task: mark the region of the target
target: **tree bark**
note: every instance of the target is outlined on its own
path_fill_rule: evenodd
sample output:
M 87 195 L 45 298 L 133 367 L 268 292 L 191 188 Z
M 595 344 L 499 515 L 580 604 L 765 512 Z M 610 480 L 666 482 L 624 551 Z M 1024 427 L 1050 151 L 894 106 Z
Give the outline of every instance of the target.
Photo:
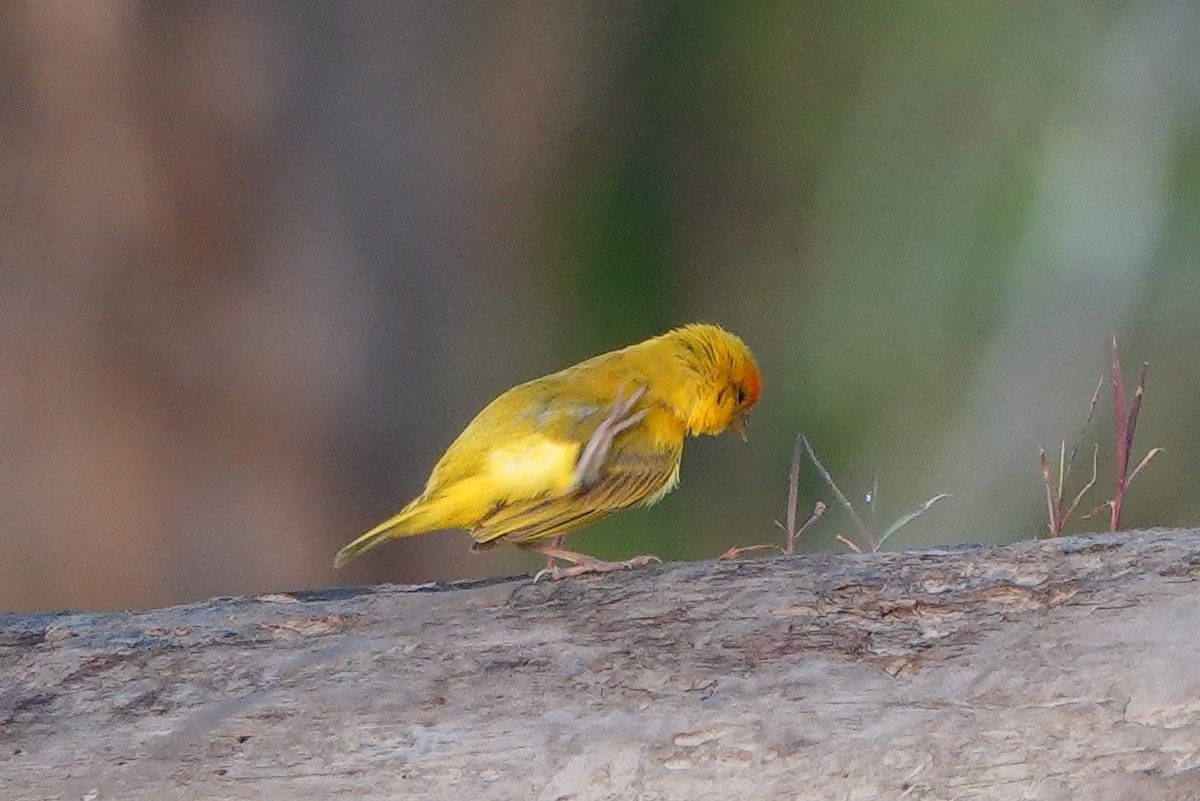
M 0 798 L 11 799 L 612 799 L 1200 799 L 1200 532 L 1155 530 L 1025 543 L 1003 548 L 966 547 L 873 555 L 810 555 L 728 563 L 673 564 L 572 582 L 532 584 L 527 577 L 449 586 L 385 586 L 226 599 L 137 613 L 0 617 Z

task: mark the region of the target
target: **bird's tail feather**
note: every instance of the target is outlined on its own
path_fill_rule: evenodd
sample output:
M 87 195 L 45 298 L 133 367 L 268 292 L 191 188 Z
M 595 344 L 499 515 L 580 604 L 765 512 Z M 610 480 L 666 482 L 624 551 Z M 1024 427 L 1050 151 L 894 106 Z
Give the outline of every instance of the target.
M 388 540 L 421 533 L 428 529 L 417 520 L 418 499 L 390 518 L 360 536 L 339 550 L 335 556 L 334 567 L 339 568 L 355 558 Z

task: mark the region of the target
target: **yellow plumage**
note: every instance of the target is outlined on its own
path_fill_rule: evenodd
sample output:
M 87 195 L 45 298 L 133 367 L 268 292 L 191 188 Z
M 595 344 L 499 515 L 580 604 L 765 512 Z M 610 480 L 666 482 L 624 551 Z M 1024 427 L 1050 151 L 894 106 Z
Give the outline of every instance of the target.
M 685 436 L 718 433 L 732 425 L 740 429 L 746 413 L 758 399 L 761 381 L 753 358 L 741 339 L 713 325 L 692 324 L 616 351 L 603 354 L 547 376 L 513 387 L 489 403 L 455 439 L 433 469 L 423 493 L 393 516 L 339 550 L 336 567 L 387 540 L 447 528 L 466 528 L 480 548 L 504 541 L 577 563 L 570 575 L 619 567 L 540 542 L 632 505 L 654 503 L 676 486 Z

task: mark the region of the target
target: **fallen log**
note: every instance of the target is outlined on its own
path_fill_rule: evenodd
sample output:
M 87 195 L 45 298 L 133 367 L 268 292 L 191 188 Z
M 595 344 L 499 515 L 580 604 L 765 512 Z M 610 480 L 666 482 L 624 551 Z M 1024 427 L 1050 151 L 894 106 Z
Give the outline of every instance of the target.
M 452 585 L 384 586 L 231 598 L 135 613 L 0 616 L 0 799 L 547 799 L 1200 799 L 1200 532 L 1156 530 L 1023 543 L 1003 548 L 962 547 L 871 555 L 803 555 L 740 562 L 669 564 L 591 579 L 533 585 L 527 577 Z

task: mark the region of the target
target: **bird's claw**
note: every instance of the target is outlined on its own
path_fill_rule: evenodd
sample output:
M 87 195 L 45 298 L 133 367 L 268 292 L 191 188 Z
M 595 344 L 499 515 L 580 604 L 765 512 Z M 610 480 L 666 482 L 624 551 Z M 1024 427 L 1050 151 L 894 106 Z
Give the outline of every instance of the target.
M 575 482 L 577 487 L 582 488 L 593 485 L 599 480 L 601 467 L 607 459 L 613 442 L 616 436 L 640 422 L 649 411 L 645 409 L 630 413 L 637 402 L 645 394 L 646 385 L 639 385 L 625 398 L 623 386 L 619 386 L 610 413 L 596 428 L 581 452 L 575 470 Z
M 614 423 L 631 410 L 633 406 L 644 394 L 646 390 L 646 385 L 637 385 L 627 398 L 623 398 L 624 386 L 620 385 L 618 387 L 612 411 L 606 421 L 606 423 Z
M 623 396 L 623 386 L 618 387 L 612 410 L 593 435 L 593 440 L 599 435 L 608 439 L 608 445 L 620 433 L 635 425 L 643 419 L 647 413 L 646 409 L 630 414 L 635 404 L 645 393 L 646 385 L 638 385 L 627 398 Z

